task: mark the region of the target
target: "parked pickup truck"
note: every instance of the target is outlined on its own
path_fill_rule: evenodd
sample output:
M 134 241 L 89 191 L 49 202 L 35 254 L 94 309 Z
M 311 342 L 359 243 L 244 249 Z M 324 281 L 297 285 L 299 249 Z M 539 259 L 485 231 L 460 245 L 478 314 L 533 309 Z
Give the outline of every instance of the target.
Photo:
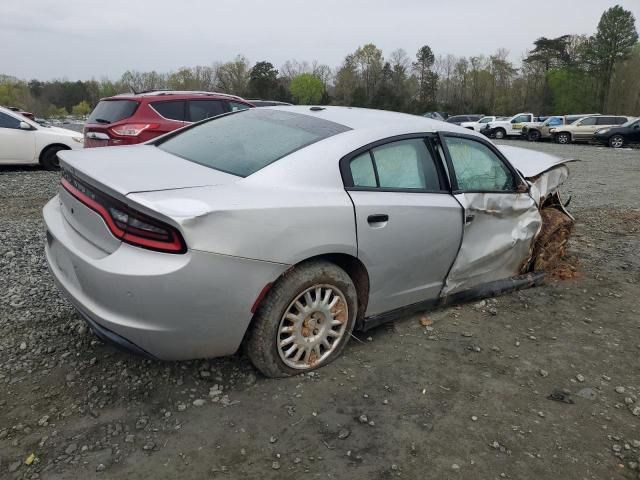
M 557 116 L 548 117 L 544 122 L 537 122 L 523 126 L 521 133 L 522 138 L 533 142 L 545 139 L 551 139 L 552 137 L 550 130 L 556 127 L 572 124 L 574 122 L 584 117 L 598 114 L 571 114 L 573 115 Z
M 517 114 L 503 121 L 496 121 L 488 123 L 485 128 L 481 130 L 484 135 L 498 139 L 501 139 L 510 136 L 520 136 L 523 126 L 534 122 L 536 119 L 533 113 L 517 113 Z

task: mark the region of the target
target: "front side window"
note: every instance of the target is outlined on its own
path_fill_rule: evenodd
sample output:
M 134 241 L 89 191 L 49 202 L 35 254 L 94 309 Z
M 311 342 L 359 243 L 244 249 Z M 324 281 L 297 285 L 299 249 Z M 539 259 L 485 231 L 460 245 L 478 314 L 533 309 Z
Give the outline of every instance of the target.
M 474 191 L 489 192 L 514 191 L 516 182 L 512 173 L 498 156 L 486 145 L 477 141 L 465 138 L 444 136 L 445 142 L 448 149 L 459 191 Z
M 161 102 L 152 102 L 151 105 L 161 116 L 167 119 L 178 121 L 185 121 L 185 101 L 163 101 Z
M 190 100 L 188 103 L 188 121 L 192 122 L 196 122 L 225 113 L 222 101 L 218 100 Z
M 392 142 L 375 148 L 352 159 L 350 163 L 350 168 L 354 186 L 361 187 L 373 187 L 396 190 L 413 189 L 432 191 L 441 191 L 440 182 L 435 162 L 423 138 L 417 138 Z
M 547 125 L 552 127 L 562 125 L 562 119 L 558 117 L 554 117 L 550 119 L 549 120 L 547 124 Z
M 599 118 L 595 117 L 589 117 L 584 119 L 579 122 L 579 126 L 591 126 L 596 125 L 597 119 Z
M 628 119 L 625 117 L 615 117 L 614 124 L 617 125 L 622 125 L 627 122 Z
M 12 116 L 9 115 L 2 112 L 0 112 L 0 128 L 20 129 L 20 120 L 17 119 Z
M 529 115 L 519 115 L 519 116 L 515 118 L 510 122 L 513 123 L 517 123 L 528 122 L 530 119 Z
M 220 116 L 181 131 L 174 135 L 159 139 L 154 144 L 160 149 L 190 161 L 218 170 L 242 177 L 248 176 L 295 151 L 327 138 L 350 130 L 350 128 L 340 124 L 311 116 L 275 110 L 251 108 L 245 111 L 233 114 Z
M 478 121 L 480 122 L 477 122 L 483 124 L 487 123 L 490 123 L 493 119 L 492 117 L 485 117 Z

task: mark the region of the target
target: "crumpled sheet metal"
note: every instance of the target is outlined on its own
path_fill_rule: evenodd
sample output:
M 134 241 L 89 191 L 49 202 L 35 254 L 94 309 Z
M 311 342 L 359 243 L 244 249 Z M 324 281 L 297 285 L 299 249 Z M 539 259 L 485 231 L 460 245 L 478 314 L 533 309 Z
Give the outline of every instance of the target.
M 541 228 L 542 220 L 536 202 L 526 193 L 516 195 L 495 193 L 463 193 L 456 196 L 465 209 L 466 215 L 474 215 L 474 220 L 465 225 L 462 244 L 458 255 L 448 275 L 441 293 L 442 297 L 478 286 L 493 281 L 507 278 L 519 274 L 532 255 L 533 241 Z
M 550 170 L 540 175 L 528 179 L 531 184 L 531 196 L 541 205 L 548 196 L 556 192 L 559 188 L 569 176 L 569 168 L 563 164 L 557 166 Z

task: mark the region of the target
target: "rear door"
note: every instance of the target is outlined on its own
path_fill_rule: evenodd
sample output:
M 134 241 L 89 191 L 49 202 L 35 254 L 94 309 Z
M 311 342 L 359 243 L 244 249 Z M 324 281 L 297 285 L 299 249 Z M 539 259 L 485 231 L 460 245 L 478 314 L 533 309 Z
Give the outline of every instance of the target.
M 24 130 L 20 128 L 20 119 L 0 111 L 0 162 L 13 163 L 29 163 L 35 161 L 35 134 L 36 130 Z
M 222 100 L 210 99 L 199 99 L 195 100 L 189 100 L 187 103 L 187 116 L 186 120 L 189 122 L 196 122 L 220 115 L 226 112 L 225 106 Z
M 471 136 L 445 133 L 440 136 L 440 148 L 446 158 L 454 195 L 464 209 L 464 227 L 462 243 L 458 254 L 444 285 L 442 297 L 487 283 L 504 279 L 520 274 L 528 262 L 533 240 L 541 225 L 541 218 L 536 204 L 528 192 L 526 184 L 496 148 L 490 143 Z
M 443 170 L 425 136 L 403 137 L 382 141 L 342 159 L 341 165 L 346 188 L 354 204 L 358 244 L 358 256 L 366 266 L 370 277 L 370 297 L 367 315 L 374 315 L 418 302 L 437 298 L 447 273 L 457 253 L 462 233 L 462 208 L 449 192 Z

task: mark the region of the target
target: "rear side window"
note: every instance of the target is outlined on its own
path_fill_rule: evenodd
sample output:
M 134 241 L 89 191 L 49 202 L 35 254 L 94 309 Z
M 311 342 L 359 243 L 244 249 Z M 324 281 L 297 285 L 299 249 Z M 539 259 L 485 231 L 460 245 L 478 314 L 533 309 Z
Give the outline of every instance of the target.
M 432 191 L 441 191 L 440 182 L 434 160 L 427 147 L 424 139 L 418 138 L 394 142 L 374 148 L 372 150 L 353 158 L 349 165 L 353 186 L 399 190 L 414 189 Z
M 222 101 L 218 100 L 191 100 L 187 102 L 188 108 L 188 113 L 187 120 L 191 122 L 196 122 L 219 115 L 225 113 L 225 110 Z
M 615 117 L 602 116 L 597 118 L 596 125 L 610 125 L 615 124 Z
M 139 105 L 137 101 L 131 100 L 104 100 L 99 102 L 90 115 L 86 123 L 112 123 L 131 117 L 134 113 Z
M 161 102 L 151 102 L 152 108 L 156 110 L 161 116 L 167 119 L 178 121 L 185 121 L 185 101 L 163 101 Z
M 182 131 L 175 135 L 158 140 L 156 144 L 160 149 L 193 162 L 231 174 L 244 177 L 248 176 L 295 151 L 332 136 L 351 130 L 343 125 L 306 115 L 267 109 L 252 108 L 245 111 L 229 115 L 221 116 Z

